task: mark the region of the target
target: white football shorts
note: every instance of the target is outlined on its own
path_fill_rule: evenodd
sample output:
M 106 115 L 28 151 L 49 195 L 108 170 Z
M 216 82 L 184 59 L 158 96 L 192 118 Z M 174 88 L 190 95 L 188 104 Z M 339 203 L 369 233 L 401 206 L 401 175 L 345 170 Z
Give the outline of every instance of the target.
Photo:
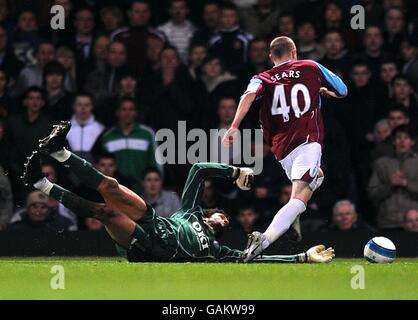
M 301 145 L 296 148 L 283 159 L 279 161 L 285 171 L 286 174 L 290 181 L 297 180 L 302 180 L 311 183 L 316 177 L 320 168 L 321 164 L 321 158 L 322 152 L 320 143 L 314 142 L 309 142 Z

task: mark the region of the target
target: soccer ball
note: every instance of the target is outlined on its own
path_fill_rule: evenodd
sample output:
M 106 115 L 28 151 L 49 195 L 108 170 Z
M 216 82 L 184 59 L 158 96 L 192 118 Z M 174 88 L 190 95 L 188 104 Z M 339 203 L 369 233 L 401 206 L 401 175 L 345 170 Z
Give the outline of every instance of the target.
M 374 263 L 390 263 L 395 259 L 396 255 L 396 248 L 393 242 L 389 239 L 385 237 L 374 237 L 373 239 L 369 240 L 364 249 L 364 256 L 367 261 Z

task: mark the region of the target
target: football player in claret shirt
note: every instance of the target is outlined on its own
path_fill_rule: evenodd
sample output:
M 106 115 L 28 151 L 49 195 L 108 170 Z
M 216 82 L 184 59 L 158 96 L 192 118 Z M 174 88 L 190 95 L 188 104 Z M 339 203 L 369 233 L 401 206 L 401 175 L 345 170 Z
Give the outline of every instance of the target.
M 256 97 L 261 99 L 260 114 L 260 120 L 265 141 L 269 144 L 273 153 L 284 169 L 288 178 L 292 181 L 292 193 L 290 201 L 278 211 L 269 227 L 264 233 L 254 232 L 249 237 L 247 248 L 244 252 L 243 261 L 250 261 L 281 236 L 293 225 L 300 239 L 299 215 L 306 210 L 306 206 L 313 193 L 323 183 L 324 175 L 320 167 L 321 161 L 321 154 L 324 132 L 321 110 L 321 95 L 325 97 L 344 98 L 347 94 L 347 88 L 341 79 L 319 63 L 309 60 L 297 60 L 297 49 L 291 38 L 282 36 L 274 39 L 270 45 L 270 57 L 274 64 L 274 67 L 253 77 L 241 99 L 233 123 L 224 136 L 223 142 L 228 145 L 234 142 L 238 128 Z
M 228 218 L 221 209 L 204 209 L 200 206 L 203 179 L 218 177 L 232 180 L 242 190 L 249 190 L 253 180 L 253 171 L 248 168 L 239 168 L 219 163 L 197 163 L 192 166 L 184 188 L 180 208 L 169 218 L 157 216 L 154 209 L 135 193 L 117 182 L 114 178 L 104 175 L 95 169 L 91 164 L 64 148 L 66 135 L 70 129 L 70 123 L 63 121 L 54 127 L 52 134 L 41 140 L 38 148 L 28 159 L 22 179 L 27 185 L 31 185 L 53 198 L 61 202 L 68 208 L 81 217 L 92 217 L 100 220 L 115 243 L 119 253 L 132 262 L 146 261 L 151 262 L 208 262 L 241 261 L 242 251 L 219 245 L 216 239 L 229 224 Z M 106 203 L 97 203 L 89 201 L 51 182 L 42 175 L 40 164 L 42 160 L 41 154 L 54 158 L 77 175 L 86 186 L 99 191 Z M 318 245 L 303 253 L 295 255 L 275 255 L 259 257 L 253 261 L 260 262 L 327 262 L 332 260 L 334 253 L 332 248 L 325 249 L 324 245 Z

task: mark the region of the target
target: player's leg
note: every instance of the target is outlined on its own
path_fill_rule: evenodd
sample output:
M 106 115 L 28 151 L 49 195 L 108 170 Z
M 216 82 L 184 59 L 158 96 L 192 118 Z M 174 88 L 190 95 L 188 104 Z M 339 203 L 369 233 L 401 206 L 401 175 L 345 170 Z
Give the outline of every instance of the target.
M 316 143 L 304 145 L 292 155 L 289 161 L 284 161 L 284 168 L 289 177 L 292 181 L 292 193 L 290 201 L 278 211 L 267 229 L 264 233 L 255 232 L 249 236 L 248 244 L 243 257 L 244 261 L 249 261 L 259 254 L 270 245 L 283 235 L 297 219 L 306 209 L 306 205 L 312 196 L 314 190 L 318 188 L 323 180 L 323 171 L 319 168 L 321 155 L 321 149 L 320 145 Z
M 92 164 L 64 148 L 65 142 L 65 138 L 71 126 L 69 122 L 62 121 L 60 124 L 56 125 L 50 135 L 40 141 L 39 149 L 43 153 L 52 157 L 69 169 L 87 186 L 100 192 L 108 206 L 115 211 L 120 212 L 126 215 L 131 219 L 135 221 L 141 218 L 145 213 L 147 209 L 145 201 L 135 193 L 127 188 L 119 184 L 114 178 L 108 177 L 99 172 Z
M 112 239 L 125 248 L 129 247 L 131 237 L 135 229 L 136 225 L 134 221 L 123 214 L 111 208 L 106 204 L 89 201 L 57 185 L 50 182 L 47 178 L 43 177 L 40 165 L 39 152 L 34 152 L 25 165 L 25 170 L 22 178 L 26 185 L 32 185 L 39 190 L 58 201 L 77 215 L 84 218 L 91 217 L 100 220 L 104 225 Z
M 131 237 L 134 232 L 136 225 L 134 221 L 125 215 L 111 208 L 107 204 L 101 203 L 97 203 L 89 201 L 57 185 L 51 183 L 52 187 L 48 195 L 53 198 L 61 202 L 66 207 L 78 215 L 84 217 L 91 217 L 97 219 L 102 222 L 106 230 L 112 239 L 124 248 L 129 248 Z

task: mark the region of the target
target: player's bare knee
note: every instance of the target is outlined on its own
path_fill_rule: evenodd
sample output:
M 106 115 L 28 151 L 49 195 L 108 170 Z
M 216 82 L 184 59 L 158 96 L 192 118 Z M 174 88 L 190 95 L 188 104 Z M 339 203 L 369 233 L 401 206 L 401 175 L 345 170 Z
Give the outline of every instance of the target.
M 107 176 L 106 176 L 101 183 L 99 187 L 99 191 L 106 192 L 114 192 L 119 189 L 119 185 L 118 181 L 114 178 Z

